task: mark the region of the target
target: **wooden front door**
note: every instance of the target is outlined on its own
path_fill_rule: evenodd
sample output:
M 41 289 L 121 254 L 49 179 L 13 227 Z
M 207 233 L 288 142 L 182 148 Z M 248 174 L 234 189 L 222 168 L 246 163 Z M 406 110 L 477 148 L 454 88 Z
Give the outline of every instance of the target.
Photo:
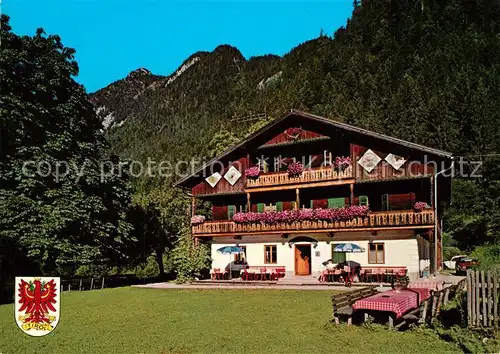
M 295 275 L 311 275 L 311 245 L 295 245 Z

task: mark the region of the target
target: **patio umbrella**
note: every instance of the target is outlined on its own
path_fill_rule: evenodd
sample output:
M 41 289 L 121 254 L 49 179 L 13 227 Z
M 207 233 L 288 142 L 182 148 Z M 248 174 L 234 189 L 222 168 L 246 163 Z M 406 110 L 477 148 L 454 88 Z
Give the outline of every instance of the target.
M 360 253 L 365 251 L 363 248 L 356 244 L 350 243 L 340 243 L 335 246 L 334 251 L 335 252 L 357 253 Z
M 336 245 L 333 251 L 336 252 L 355 253 L 361 253 L 365 251 L 365 249 L 356 244 L 352 243 L 341 243 Z M 345 263 L 350 262 L 354 262 L 352 261 L 348 261 Z
M 239 254 L 244 253 L 244 252 L 243 248 L 235 246 L 226 246 L 219 248 L 217 251 L 218 253 L 231 255 L 235 254 Z M 230 267 L 229 271 L 230 279 L 232 276 L 231 263 L 231 259 L 230 257 L 229 267 Z

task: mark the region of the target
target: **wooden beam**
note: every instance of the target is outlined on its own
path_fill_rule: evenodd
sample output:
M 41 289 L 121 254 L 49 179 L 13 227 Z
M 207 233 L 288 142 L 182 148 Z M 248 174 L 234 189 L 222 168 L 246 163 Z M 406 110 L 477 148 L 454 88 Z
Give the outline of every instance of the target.
M 344 185 L 353 183 L 356 181 L 353 179 L 346 179 L 344 180 L 338 180 L 328 181 L 309 183 L 304 183 L 284 185 L 264 187 L 256 187 L 246 188 L 245 191 L 249 192 L 264 192 L 280 190 L 303 188 L 309 188 L 329 186 L 336 185 Z
M 251 212 L 251 204 L 250 193 L 248 192 L 246 193 L 247 197 L 247 212 Z
M 353 228 L 331 229 L 297 230 L 285 230 L 289 234 L 321 233 L 336 232 L 353 232 L 366 231 L 370 232 L 377 231 L 400 230 L 404 230 L 421 229 L 430 228 L 433 226 L 427 225 L 413 225 L 409 226 L 389 227 L 367 228 Z M 193 235 L 196 237 L 225 237 L 239 235 L 243 236 L 258 235 L 278 235 L 284 232 L 282 231 L 260 231 L 262 232 L 248 231 L 250 232 L 226 233 L 198 234 Z M 405 235 L 404 238 L 409 239 L 415 237 L 412 235 Z M 337 234 L 335 236 L 335 240 L 341 240 L 341 236 Z M 390 237 L 386 235 L 383 239 L 390 239 Z M 400 239 L 403 237 L 399 236 L 394 239 Z
M 350 205 L 352 206 L 354 202 L 354 183 L 351 183 L 350 186 Z
M 296 201 L 295 210 L 300 209 L 300 192 L 299 188 L 296 188 Z
M 194 196 L 192 196 L 191 201 L 191 216 L 194 216 L 196 213 L 196 197 Z

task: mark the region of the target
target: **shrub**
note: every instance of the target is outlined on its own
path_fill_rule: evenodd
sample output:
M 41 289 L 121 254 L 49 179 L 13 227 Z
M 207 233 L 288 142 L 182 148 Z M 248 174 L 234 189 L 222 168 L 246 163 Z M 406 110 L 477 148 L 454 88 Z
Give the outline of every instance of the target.
M 159 271 L 158 264 L 154 255 L 150 255 L 143 264 L 140 265 L 136 267 L 135 271 L 135 275 L 140 279 L 153 278 L 157 277 L 159 275 Z
M 478 268 L 482 270 L 489 270 L 500 274 L 500 244 L 489 244 L 476 247 L 471 254 L 472 258 L 476 258 L 480 261 L 480 265 Z
M 208 246 L 202 243 L 195 245 L 194 240 L 189 229 L 185 228 L 182 231 L 180 236 L 175 245 L 175 247 L 172 252 L 172 260 L 177 276 L 176 282 L 185 282 L 201 276 L 202 272 L 210 266 L 210 250 Z
M 194 225 L 198 225 L 204 223 L 206 218 L 202 215 L 193 215 L 191 219 L 191 224 Z
M 459 249 L 459 248 L 451 246 L 449 246 L 443 248 L 443 257 L 445 261 L 451 260 L 452 257 L 457 256 L 464 254 L 464 252 Z

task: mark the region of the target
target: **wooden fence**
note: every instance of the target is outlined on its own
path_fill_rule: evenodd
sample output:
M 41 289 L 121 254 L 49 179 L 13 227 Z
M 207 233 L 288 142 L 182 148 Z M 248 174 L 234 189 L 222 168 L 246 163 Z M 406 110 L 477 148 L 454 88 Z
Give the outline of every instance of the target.
M 105 286 L 105 277 L 101 278 L 75 279 L 61 281 L 61 287 L 62 291 L 69 291 L 76 290 L 80 291 L 84 290 L 103 289 Z
M 493 327 L 498 328 L 500 319 L 499 309 L 500 277 L 498 274 L 494 274 L 488 271 L 467 270 L 467 289 L 468 327 Z

